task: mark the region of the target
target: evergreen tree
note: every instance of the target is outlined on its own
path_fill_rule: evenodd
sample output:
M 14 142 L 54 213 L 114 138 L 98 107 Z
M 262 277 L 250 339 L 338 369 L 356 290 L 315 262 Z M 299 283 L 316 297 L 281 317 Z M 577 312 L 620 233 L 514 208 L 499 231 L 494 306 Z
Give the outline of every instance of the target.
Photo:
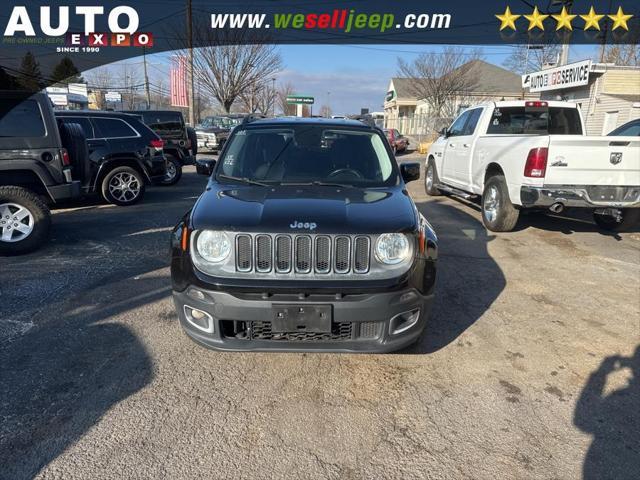
M 83 83 L 84 81 L 79 71 L 68 56 L 66 56 L 54 67 L 51 78 L 54 82 L 67 84 L 70 83 Z
M 0 66 L 0 89 L 12 90 L 20 88 L 15 76 L 9 74 Z
M 41 90 L 43 86 L 43 80 L 39 65 L 34 56 L 31 52 L 27 52 L 24 56 L 22 60 L 19 73 L 17 79 L 20 88 L 33 92 Z

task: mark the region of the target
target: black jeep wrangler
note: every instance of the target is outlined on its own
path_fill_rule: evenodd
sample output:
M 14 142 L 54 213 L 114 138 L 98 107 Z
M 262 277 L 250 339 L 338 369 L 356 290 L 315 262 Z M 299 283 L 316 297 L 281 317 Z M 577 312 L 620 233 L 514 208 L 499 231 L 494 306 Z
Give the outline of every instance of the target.
M 49 98 L 43 93 L 32 94 L 14 91 L 0 91 L 0 254 L 12 254 L 25 253 L 39 247 L 47 239 L 51 218 L 47 204 L 79 197 L 81 193 L 81 181 L 74 176 L 72 160 L 78 150 L 84 148 L 82 130 L 75 124 L 59 131 Z
M 397 163 L 381 131 L 354 120 L 281 118 L 247 121 L 234 129 L 216 164 L 211 160 L 207 189 L 173 231 L 171 269 L 174 300 L 183 330 L 198 343 L 219 350 L 304 350 L 358 352 L 386 352 L 402 348 L 420 339 L 431 308 L 436 272 L 437 238 L 429 223 L 418 211 L 404 184 L 420 177 L 419 163 Z

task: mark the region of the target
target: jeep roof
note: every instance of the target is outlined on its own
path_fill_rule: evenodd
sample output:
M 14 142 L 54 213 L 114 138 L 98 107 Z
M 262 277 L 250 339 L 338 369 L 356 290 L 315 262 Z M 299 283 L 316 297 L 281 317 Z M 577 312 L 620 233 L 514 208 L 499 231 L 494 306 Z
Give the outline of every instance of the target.
M 267 126 L 271 125 L 275 126 L 290 125 L 303 125 L 307 124 L 312 125 L 335 126 L 355 128 L 360 128 L 364 130 L 376 130 L 376 128 L 368 125 L 360 121 L 348 119 L 341 119 L 309 117 L 279 117 L 275 118 L 267 118 L 249 119 L 242 124 L 243 126 L 250 125 Z

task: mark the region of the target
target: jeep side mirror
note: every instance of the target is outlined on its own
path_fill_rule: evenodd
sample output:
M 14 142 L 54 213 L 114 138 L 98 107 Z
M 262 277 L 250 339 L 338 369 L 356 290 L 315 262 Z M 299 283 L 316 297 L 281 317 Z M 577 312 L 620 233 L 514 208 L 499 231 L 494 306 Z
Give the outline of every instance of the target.
M 207 159 L 197 159 L 196 162 L 196 170 L 198 174 L 209 176 L 212 174 L 217 160 Z
M 448 131 L 446 127 L 443 127 L 439 132 L 440 136 L 446 137 L 444 138 L 448 137 Z
M 400 164 L 400 171 L 403 179 L 405 183 L 420 179 L 420 162 L 407 162 Z

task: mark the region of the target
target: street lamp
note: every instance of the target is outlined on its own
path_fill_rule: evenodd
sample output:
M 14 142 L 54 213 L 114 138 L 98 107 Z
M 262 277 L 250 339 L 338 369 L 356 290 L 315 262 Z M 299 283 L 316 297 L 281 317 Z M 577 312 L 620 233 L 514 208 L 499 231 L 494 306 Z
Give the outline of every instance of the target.
M 331 109 L 330 108 L 330 91 L 327 91 L 327 107 L 326 114 L 327 118 L 329 118 Z

